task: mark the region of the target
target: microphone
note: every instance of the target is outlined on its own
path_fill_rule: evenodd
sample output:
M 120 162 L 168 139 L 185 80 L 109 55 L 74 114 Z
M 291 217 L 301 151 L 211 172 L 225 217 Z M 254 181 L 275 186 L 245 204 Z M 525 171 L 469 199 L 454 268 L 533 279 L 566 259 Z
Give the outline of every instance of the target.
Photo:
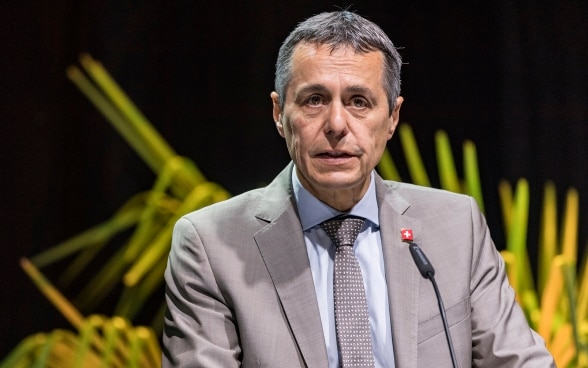
M 409 242 L 409 249 L 413 259 L 422 276 L 425 278 L 430 280 L 433 286 L 436 295 L 441 316 L 449 349 L 452 362 L 454 368 L 458 367 L 453 345 L 445 312 L 445 310 L 437 284 L 434 277 L 435 271 L 432 265 L 420 247 L 415 243 Z

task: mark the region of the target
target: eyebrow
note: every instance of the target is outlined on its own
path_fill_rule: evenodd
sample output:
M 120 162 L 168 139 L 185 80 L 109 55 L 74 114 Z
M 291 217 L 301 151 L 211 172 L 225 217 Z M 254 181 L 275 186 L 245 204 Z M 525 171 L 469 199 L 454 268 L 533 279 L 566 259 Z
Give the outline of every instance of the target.
M 317 92 L 323 92 L 323 93 L 328 92 L 327 88 L 324 85 L 320 84 L 312 84 L 305 86 L 299 90 L 295 91 L 295 97 L 296 95 L 295 101 L 300 95 L 304 95 Z
M 295 101 L 297 101 L 300 96 L 318 92 L 325 93 L 329 92 L 325 86 L 321 84 L 311 84 L 306 86 L 295 92 Z M 368 88 L 358 85 L 353 85 L 345 88 L 346 93 L 347 92 L 355 93 L 367 96 L 375 105 L 377 101 L 372 91 Z
M 367 96 L 370 101 L 374 103 L 374 106 L 377 102 L 377 100 L 375 96 L 372 91 L 368 88 L 357 85 L 354 85 L 347 88 L 346 87 L 346 91 L 352 92 Z

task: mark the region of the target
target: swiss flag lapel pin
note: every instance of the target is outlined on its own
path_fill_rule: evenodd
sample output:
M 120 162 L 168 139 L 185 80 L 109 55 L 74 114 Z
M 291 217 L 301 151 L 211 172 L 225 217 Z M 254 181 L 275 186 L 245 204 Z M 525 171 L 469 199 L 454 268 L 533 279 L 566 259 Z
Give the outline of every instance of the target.
M 409 242 L 413 241 L 413 232 L 411 229 L 403 228 L 401 230 L 401 235 L 402 241 Z

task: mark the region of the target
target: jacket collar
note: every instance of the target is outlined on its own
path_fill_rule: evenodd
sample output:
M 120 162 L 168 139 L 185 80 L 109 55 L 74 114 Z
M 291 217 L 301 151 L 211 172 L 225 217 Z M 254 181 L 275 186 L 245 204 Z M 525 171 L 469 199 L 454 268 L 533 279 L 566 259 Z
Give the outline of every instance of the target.
M 407 215 L 410 204 L 401 196 L 398 183 L 382 181 L 379 177 L 376 181 L 376 188 L 380 217 L 380 228 L 388 292 L 394 349 L 396 367 L 417 367 L 418 313 L 419 305 L 419 287 L 421 283 L 421 276 L 410 254 L 407 244 L 402 241 L 401 229 L 411 229 L 415 235 L 415 241 L 418 241 L 418 235 L 421 231 L 421 224 L 419 220 Z
M 291 162 L 264 191 L 256 212 L 256 217 L 269 223 L 254 235 L 255 240 L 278 295 L 280 302 L 305 365 L 309 367 L 322 367 L 329 366 L 318 305 L 302 231 L 291 189 L 291 171 L 294 166 Z

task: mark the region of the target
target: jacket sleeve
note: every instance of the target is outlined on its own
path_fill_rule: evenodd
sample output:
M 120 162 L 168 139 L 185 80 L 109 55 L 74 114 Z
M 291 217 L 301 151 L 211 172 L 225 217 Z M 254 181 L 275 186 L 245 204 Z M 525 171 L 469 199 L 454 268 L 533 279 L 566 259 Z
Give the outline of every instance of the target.
M 473 242 L 474 249 L 472 263 L 472 271 L 470 288 L 471 292 L 472 326 L 472 366 L 477 367 L 555 367 L 555 364 L 542 339 L 536 332 L 531 329 L 522 310 L 516 301 L 514 291 L 511 287 L 506 275 L 504 262 L 491 239 L 486 223 L 475 202 L 471 198 Z
M 162 367 L 239 367 L 241 351 L 239 344 L 237 330 L 232 311 L 225 301 L 216 281 L 208 259 L 205 247 L 192 223 L 186 219 L 180 219 L 176 224 L 173 232 L 172 245 L 165 274 L 165 298 L 167 307 L 164 321 Z

